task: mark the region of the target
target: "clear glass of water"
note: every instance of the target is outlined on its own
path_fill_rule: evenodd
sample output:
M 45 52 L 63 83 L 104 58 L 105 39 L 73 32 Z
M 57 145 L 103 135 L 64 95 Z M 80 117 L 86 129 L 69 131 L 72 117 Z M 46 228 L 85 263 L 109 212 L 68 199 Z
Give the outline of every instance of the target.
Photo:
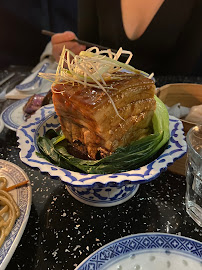
M 202 125 L 199 125 L 194 127 L 188 131 L 186 138 L 188 148 L 187 151 L 186 174 L 186 183 L 187 183 L 185 199 L 186 201 L 186 211 L 198 225 L 202 227 Z

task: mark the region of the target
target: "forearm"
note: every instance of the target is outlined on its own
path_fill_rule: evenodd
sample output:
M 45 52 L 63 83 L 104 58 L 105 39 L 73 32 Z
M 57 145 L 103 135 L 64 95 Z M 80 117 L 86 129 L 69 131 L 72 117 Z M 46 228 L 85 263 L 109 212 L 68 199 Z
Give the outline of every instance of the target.
M 132 40 L 138 39 L 145 31 L 149 25 L 155 15 L 158 11 L 164 1 L 165 0 L 121 0 L 121 7 L 123 24 L 125 32 L 128 38 Z

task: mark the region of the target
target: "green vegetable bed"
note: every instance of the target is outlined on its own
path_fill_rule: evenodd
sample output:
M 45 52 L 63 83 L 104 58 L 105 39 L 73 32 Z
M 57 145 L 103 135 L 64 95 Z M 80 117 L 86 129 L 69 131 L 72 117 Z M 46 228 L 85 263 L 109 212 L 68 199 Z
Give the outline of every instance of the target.
M 162 152 L 170 137 L 169 126 L 169 116 L 166 108 L 162 101 L 155 96 L 157 106 L 152 120 L 153 122 L 153 129 L 154 133 L 137 141 L 132 142 L 129 146 L 119 148 L 111 155 L 99 160 L 85 160 L 74 157 L 67 152 L 65 145 L 66 141 L 63 134 L 59 133 L 54 130 L 50 130 L 42 137 L 38 137 L 37 142 L 40 151 L 37 155 L 60 167 L 70 170 L 92 174 L 106 174 L 117 173 L 136 169 L 150 162 Z

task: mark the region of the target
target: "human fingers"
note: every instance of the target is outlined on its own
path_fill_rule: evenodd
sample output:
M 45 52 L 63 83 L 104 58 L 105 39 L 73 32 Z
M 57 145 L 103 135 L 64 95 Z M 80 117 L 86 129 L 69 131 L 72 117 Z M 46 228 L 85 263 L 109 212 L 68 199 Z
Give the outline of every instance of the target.
M 51 38 L 52 46 L 52 53 L 57 62 L 58 61 L 62 50 L 65 45 L 65 48 L 70 50 L 74 53 L 77 54 L 81 53 L 79 52 L 86 49 L 86 46 L 85 46 L 73 41 L 70 40 L 75 39 L 77 39 L 76 35 L 73 32 L 67 31 L 66 32 L 53 35 L 52 40 Z
M 83 45 L 81 45 L 75 42 L 65 42 L 67 43 L 62 43 L 53 45 L 52 48 L 52 54 L 56 61 L 58 62 L 63 48 L 65 45 L 65 49 L 66 48 L 70 50 L 75 54 L 79 54 L 82 51 L 86 49 L 87 48 Z
M 64 43 L 77 38 L 75 34 L 76 33 L 74 33 L 70 31 L 66 31 L 66 32 L 54 34 L 51 39 L 51 43 L 53 44 Z

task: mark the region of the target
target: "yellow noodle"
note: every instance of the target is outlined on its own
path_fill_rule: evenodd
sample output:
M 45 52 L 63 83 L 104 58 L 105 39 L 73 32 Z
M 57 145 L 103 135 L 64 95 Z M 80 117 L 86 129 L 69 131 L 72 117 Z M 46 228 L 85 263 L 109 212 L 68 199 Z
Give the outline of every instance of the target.
M 3 189 L 6 187 L 7 183 L 7 179 L 4 177 L 0 177 L 1 188 L 0 186 L 0 188 Z
M 7 192 L 3 190 L 0 190 L 0 196 L 4 196 L 11 202 L 15 209 L 17 217 L 19 217 L 20 213 L 19 207 L 18 207 L 13 198 L 12 195 Z
M 0 177 L 0 207 L 1 205 L 0 214 L 0 248 L 8 235 L 12 229 L 14 225 L 16 220 L 20 215 L 20 210 L 18 206 L 13 198 L 11 194 L 9 194 L 6 190 L 7 183 L 7 179 L 4 177 Z
M 6 236 L 5 235 L 5 231 L 4 227 L 1 227 L 0 230 L 1 231 L 0 238 L 0 247 L 1 247 L 5 240 Z
M 1 217 L 4 213 L 8 211 L 8 206 L 6 204 L 0 211 L 0 221 L 2 217 Z

